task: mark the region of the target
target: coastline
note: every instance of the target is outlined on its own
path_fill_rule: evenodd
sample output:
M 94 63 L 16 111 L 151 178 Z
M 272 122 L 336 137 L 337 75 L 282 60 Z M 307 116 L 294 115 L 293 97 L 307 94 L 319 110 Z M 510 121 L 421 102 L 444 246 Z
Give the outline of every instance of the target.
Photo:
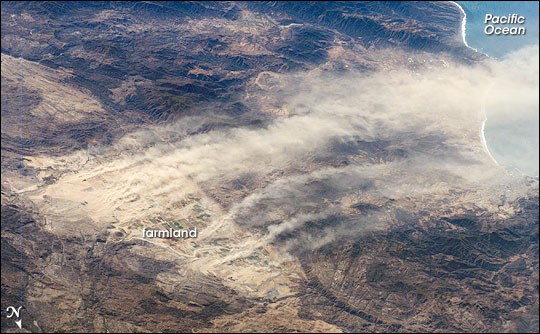
M 482 144 L 484 150 L 495 164 L 498 166 L 501 166 L 499 164 L 489 151 L 485 137 L 485 125 L 487 121 L 487 115 L 485 109 L 485 105 L 483 101 L 481 109 L 484 117 L 481 125 L 480 132 L 480 136 Z M 462 40 L 465 46 L 476 52 L 481 53 L 490 58 L 489 56 L 468 45 L 466 38 L 466 13 L 460 4 L 454 1 L 449 1 L 458 7 L 461 12 L 463 16 L 461 23 L 461 30 Z
M 481 109 L 484 116 L 481 126 L 480 134 L 483 147 L 486 152 L 494 163 L 498 166 L 500 166 L 499 164 L 496 160 L 491 154 L 488 148 L 486 139 L 485 138 L 485 126 L 487 119 L 485 104 L 483 101 Z M 489 87 L 487 91 L 486 92 L 486 96 L 488 91 L 489 93 Z
M 452 3 L 456 6 L 458 7 L 458 8 L 461 12 L 463 16 L 461 23 L 461 30 L 462 40 L 465 46 L 477 52 L 481 53 L 476 49 L 469 46 L 466 40 L 466 13 L 461 5 L 454 1 L 449 1 Z

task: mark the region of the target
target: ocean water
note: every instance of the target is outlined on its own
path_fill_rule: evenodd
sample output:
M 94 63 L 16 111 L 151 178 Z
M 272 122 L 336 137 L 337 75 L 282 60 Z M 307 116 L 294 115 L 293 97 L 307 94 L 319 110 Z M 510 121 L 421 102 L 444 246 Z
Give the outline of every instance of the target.
M 469 45 L 477 50 L 497 59 L 501 58 L 511 52 L 529 45 L 538 44 L 539 34 L 539 2 L 535 1 L 458 1 L 464 10 L 467 16 L 466 29 L 466 39 Z M 526 28 L 526 35 L 487 35 L 484 33 L 485 23 L 485 14 L 491 14 L 501 16 L 506 16 L 514 13 L 525 17 L 526 21 L 522 26 Z
M 504 61 L 505 56 L 531 45 L 539 45 L 539 3 L 535 1 L 458 1 L 467 15 L 466 28 L 466 38 L 468 45 L 498 61 Z M 522 173 L 531 176 L 539 176 L 539 146 L 538 87 L 532 87 L 529 93 L 537 96 L 531 99 L 527 97 L 532 103 L 521 104 L 517 109 L 513 103 L 503 104 L 493 102 L 496 98 L 488 93 L 485 103 L 485 110 L 487 118 L 484 131 L 487 146 L 491 154 L 499 164 L 512 172 Z M 526 28 L 526 35 L 488 35 L 484 33 L 485 23 L 485 17 L 487 13 L 499 16 L 507 16 L 514 13 L 525 17 L 526 21 L 522 26 Z M 498 86 L 497 93 L 505 90 Z M 501 27 L 515 25 L 497 25 Z M 520 99 L 517 95 L 514 99 Z

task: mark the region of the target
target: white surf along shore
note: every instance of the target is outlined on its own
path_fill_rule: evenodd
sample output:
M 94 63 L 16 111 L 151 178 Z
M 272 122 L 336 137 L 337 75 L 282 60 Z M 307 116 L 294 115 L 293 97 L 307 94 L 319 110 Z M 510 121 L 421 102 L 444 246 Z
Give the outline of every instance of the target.
M 484 102 L 488 92 L 489 92 L 489 88 L 488 88 L 482 102 L 481 110 L 485 120 L 482 121 L 480 132 L 480 136 L 483 147 L 485 151 L 489 156 L 494 163 L 498 166 L 500 166 L 499 164 L 489 151 L 485 137 L 485 125 L 487 120 L 487 116 L 485 108 L 485 102 Z M 449 1 L 458 7 L 461 12 L 463 16 L 461 23 L 461 33 L 463 42 L 465 46 L 476 52 L 481 53 L 488 57 L 488 55 L 479 51 L 473 47 L 469 46 L 466 40 L 466 13 L 460 4 L 454 1 Z

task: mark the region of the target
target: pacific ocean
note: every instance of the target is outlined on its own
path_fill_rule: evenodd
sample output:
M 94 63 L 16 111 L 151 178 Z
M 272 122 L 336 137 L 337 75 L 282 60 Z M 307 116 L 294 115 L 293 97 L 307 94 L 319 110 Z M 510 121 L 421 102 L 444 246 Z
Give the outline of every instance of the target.
M 484 134 L 487 146 L 491 154 L 499 164 L 512 172 L 522 173 L 531 176 L 539 176 L 539 130 L 538 107 L 538 79 L 531 83 L 530 95 L 525 96 L 508 96 L 508 100 L 502 103 L 500 96 L 494 95 L 506 91 L 510 92 L 512 83 L 507 80 L 501 80 L 491 84 L 496 85 L 495 89 L 487 89 L 484 105 L 487 119 L 484 130 Z M 469 46 L 487 55 L 494 61 L 498 61 L 508 66 L 512 66 L 509 60 L 509 55 L 525 48 L 538 48 L 539 38 L 539 2 L 533 1 L 457 1 L 466 13 L 466 40 Z M 495 16 L 505 16 L 516 14 L 525 17 L 525 23 L 512 25 L 497 25 L 503 27 L 524 26 L 527 32 L 523 35 L 487 35 L 484 30 L 487 25 L 485 21 L 486 14 L 491 14 Z M 529 56 L 531 52 L 522 54 Z M 491 83 L 486 83 L 487 88 Z

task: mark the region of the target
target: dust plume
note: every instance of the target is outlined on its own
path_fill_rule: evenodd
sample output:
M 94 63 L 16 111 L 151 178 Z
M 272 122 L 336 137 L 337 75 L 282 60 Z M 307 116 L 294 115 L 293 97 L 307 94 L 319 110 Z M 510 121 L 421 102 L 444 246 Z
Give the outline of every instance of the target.
M 514 110 L 525 110 L 518 118 L 534 121 L 533 109 L 538 111 L 538 46 L 515 53 L 501 62 L 490 60 L 474 65 L 455 64 L 416 71 L 400 68 L 384 73 L 351 72 L 339 74 L 317 71 L 273 76 L 272 88 L 252 88 L 246 103 L 251 110 L 243 116 L 243 126 L 234 125 L 234 117 L 225 117 L 209 111 L 174 123 L 142 130 L 128 135 L 110 147 L 92 147 L 66 158 L 65 169 L 84 171 L 85 178 L 100 181 L 92 183 L 93 191 L 103 197 L 100 207 L 114 203 L 96 219 L 105 219 L 108 214 L 120 219 L 129 220 L 168 210 L 170 204 L 197 188 L 221 205 L 223 213 L 214 217 L 211 225 L 200 234 L 206 238 L 230 222 L 262 234 L 265 242 L 285 242 L 289 248 L 305 245 L 316 247 L 343 236 L 353 237 L 371 230 L 389 228 L 421 220 L 423 211 L 449 212 L 472 205 L 491 211 L 512 209 L 501 198 L 510 200 L 526 192 L 533 180 L 513 175 L 493 163 L 481 144 L 482 105 L 486 104 L 484 96 L 495 96 L 490 102 L 501 106 L 511 100 Z M 75 181 L 65 182 L 61 179 L 50 187 L 49 195 L 59 194 L 62 187 L 74 187 Z M 281 116 L 261 112 L 263 102 L 273 100 Z M 497 119 L 499 109 L 490 111 L 489 118 Z M 250 119 L 264 121 L 255 127 Z M 502 82 L 513 82 L 501 91 Z

